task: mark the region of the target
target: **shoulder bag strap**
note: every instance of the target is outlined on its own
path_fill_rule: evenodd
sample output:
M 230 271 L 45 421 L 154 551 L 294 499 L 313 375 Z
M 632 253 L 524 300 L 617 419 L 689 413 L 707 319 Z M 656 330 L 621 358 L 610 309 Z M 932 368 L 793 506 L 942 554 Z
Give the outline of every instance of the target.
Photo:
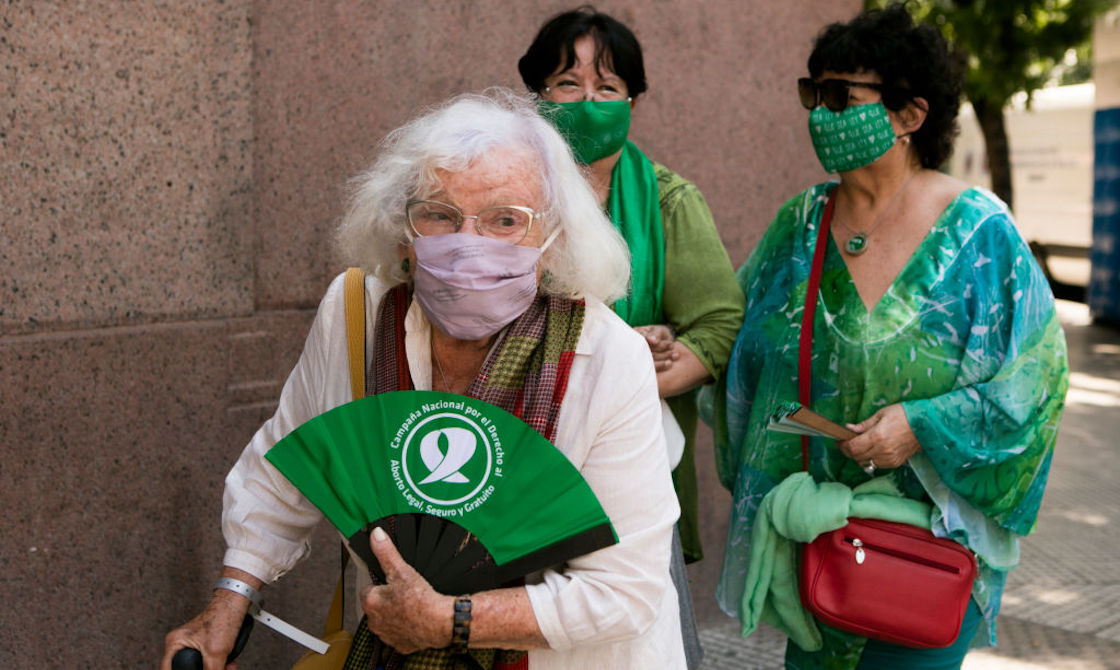
M 344 300 L 349 371 L 352 395 L 355 400 L 363 398 L 365 394 L 365 297 L 364 272 L 358 267 L 349 267 L 346 272 L 344 280 Z M 345 569 L 350 556 L 344 544 L 340 543 L 340 574 L 332 600 L 324 628 L 324 637 L 341 630 L 344 622 L 345 584 Z
M 345 600 L 345 569 L 349 559 L 349 555 L 344 544 L 340 542 L 340 574 L 332 600 L 324 628 L 323 637 L 327 638 L 334 633 L 343 629 Z
M 344 281 L 344 298 L 348 348 L 349 372 L 353 399 L 363 398 L 365 394 L 365 301 L 364 274 L 360 268 L 352 267 L 347 269 Z
M 827 202 L 818 228 L 812 264 L 807 288 L 800 333 L 798 378 L 799 382 L 799 402 L 803 407 L 810 408 L 811 396 L 811 365 L 812 343 L 815 311 L 818 300 L 819 287 L 825 250 L 827 246 L 827 237 L 835 204 L 836 189 L 834 189 Z M 808 471 L 809 436 L 801 436 L 803 470 Z

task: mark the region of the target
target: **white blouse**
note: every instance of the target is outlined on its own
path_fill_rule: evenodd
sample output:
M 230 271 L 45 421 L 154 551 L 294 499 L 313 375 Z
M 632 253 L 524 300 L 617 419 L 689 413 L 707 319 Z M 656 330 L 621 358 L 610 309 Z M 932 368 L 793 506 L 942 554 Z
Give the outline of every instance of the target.
M 615 528 L 620 543 L 528 577 L 526 587 L 539 627 L 551 648 L 530 651 L 530 670 L 589 668 L 685 668 L 676 591 L 669 577 L 670 534 L 680 511 L 671 482 L 655 375 L 647 343 L 603 304 L 589 299 L 557 426 L 556 444 L 588 482 Z M 342 274 L 327 289 L 299 360 L 284 386 L 276 413 L 258 430 L 227 477 L 222 524 L 228 547 L 223 562 L 270 583 L 308 554 L 310 533 L 323 515 L 263 457 L 280 438 L 309 419 L 352 400 L 348 369 Z M 406 317 L 406 353 L 416 389 L 431 389 L 430 325 L 414 301 Z M 371 276 L 366 279 L 366 332 L 372 334 L 378 305 L 388 287 Z M 372 338 L 367 336 L 367 362 L 372 356 Z

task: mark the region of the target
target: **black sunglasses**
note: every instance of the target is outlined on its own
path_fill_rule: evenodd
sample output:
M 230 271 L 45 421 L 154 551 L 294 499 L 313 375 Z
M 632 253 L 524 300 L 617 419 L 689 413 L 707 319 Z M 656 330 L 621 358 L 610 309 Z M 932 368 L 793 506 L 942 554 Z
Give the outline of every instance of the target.
M 849 104 L 851 87 L 859 87 L 873 89 L 881 93 L 886 89 L 883 84 L 853 81 L 841 79 L 826 79 L 818 83 L 810 78 L 798 78 L 798 90 L 801 104 L 808 110 L 812 110 L 823 103 L 830 111 L 839 112 L 847 108 Z

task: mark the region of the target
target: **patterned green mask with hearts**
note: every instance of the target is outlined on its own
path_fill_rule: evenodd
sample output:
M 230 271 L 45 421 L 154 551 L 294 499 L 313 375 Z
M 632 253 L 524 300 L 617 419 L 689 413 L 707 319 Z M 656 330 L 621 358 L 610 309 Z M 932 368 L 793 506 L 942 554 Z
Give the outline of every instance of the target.
M 851 171 L 871 164 L 887 152 L 897 140 L 886 109 L 882 102 L 863 105 L 851 106 L 839 112 L 832 112 L 822 105 L 813 110 L 809 117 L 809 129 L 816 153 L 824 169 L 829 173 Z

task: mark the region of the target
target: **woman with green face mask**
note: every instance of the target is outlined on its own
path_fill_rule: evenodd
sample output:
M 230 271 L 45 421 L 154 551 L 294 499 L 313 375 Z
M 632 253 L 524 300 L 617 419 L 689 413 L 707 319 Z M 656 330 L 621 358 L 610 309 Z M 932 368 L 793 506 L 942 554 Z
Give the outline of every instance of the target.
M 586 7 L 558 15 L 545 24 L 518 64 L 525 85 L 540 96 L 540 110 L 566 137 L 576 160 L 588 167 L 587 176 L 605 210 L 628 242 L 632 259 L 632 293 L 613 304 L 617 314 L 646 337 L 657 366 L 659 393 L 668 403 L 663 406 L 667 438 L 681 513 L 679 525 L 684 557 L 691 561 L 702 558 L 697 515 L 697 485 L 693 448 L 697 422 L 694 388 L 721 377 L 742 317 L 743 298 L 710 212 L 697 187 L 646 156 L 628 138 L 631 114 L 646 86 L 641 47 L 629 28 L 609 16 Z M 688 597 L 682 563 L 676 575 L 683 602 Z
M 787 667 L 837 670 L 887 668 L 959 668 L 969 647 L 995 644 L 995 618 L 1008 571 L 1018 563 L 1018 538 L 1033 529 L 1043 492 L 1068 378 L 1064 340 L 1049 287 L 1004 204 L 992 194 L 937 171 L 952 150 L 962 81 L 936 28 L 914 22 L 903 5 L 892 5 L 825 28 L 808 59 L 808 76 L 797 81 L 812 144 L 825 171 L 839 176 L 792 197 L 781 209 L 739 273 L 748 303 L 722 390 L 714 395 L 717 468 L 733 499 L 726 552 L 717 596 L 726 612 L 739 615 L 748 634 L 762 619 L 788 632 Z M 889 491 L 882 512 L 921 506 L 934 535 L 962 543 L 976 555 L 979 569 L 956 642 L 942 649 L 914 649 L 825 627 L 799 608 L 796 557 L 767 543 L 795 523 L 802 529 L 826 512 L 820 505 L 798 516 L 784 497 L 805 469 L 823 490 L 866 485 Z M 769 420 L 782 403 L 798 401 L 857 433 L 848 440 L 808 437 L 807 462 L 803 462 L 802 437 L 768 429 Z M 785 586 L 777 575 L 795 576 Z
M 696 482 L 692 446 L 697 421 L 693 389 L 721 376 L 742 317 L 743 298 L 708 207 L 696 186 L 648 158 L 628 138 L 631 114 L 646 86 L 641 47 L 630 29 L 609 16 L 585 7 L 556 16 L 544 25 L 518 65 L 525 84 L 540 96 L 540 110 L 565 136 L 577 161 L 588 167 L 588 179 L 603 206 L 629 243 L 632 259 L 632 289 L 630 295 L 614 304 L 615 312 L 647 338 L 658 368 L 659 392 L 673 412 L 667 412 L 671 462 L 679 462 L 673 475 L 682 507 L 681 530 L 685 556 L 691 561 L 702 557 L 696 519 Z

